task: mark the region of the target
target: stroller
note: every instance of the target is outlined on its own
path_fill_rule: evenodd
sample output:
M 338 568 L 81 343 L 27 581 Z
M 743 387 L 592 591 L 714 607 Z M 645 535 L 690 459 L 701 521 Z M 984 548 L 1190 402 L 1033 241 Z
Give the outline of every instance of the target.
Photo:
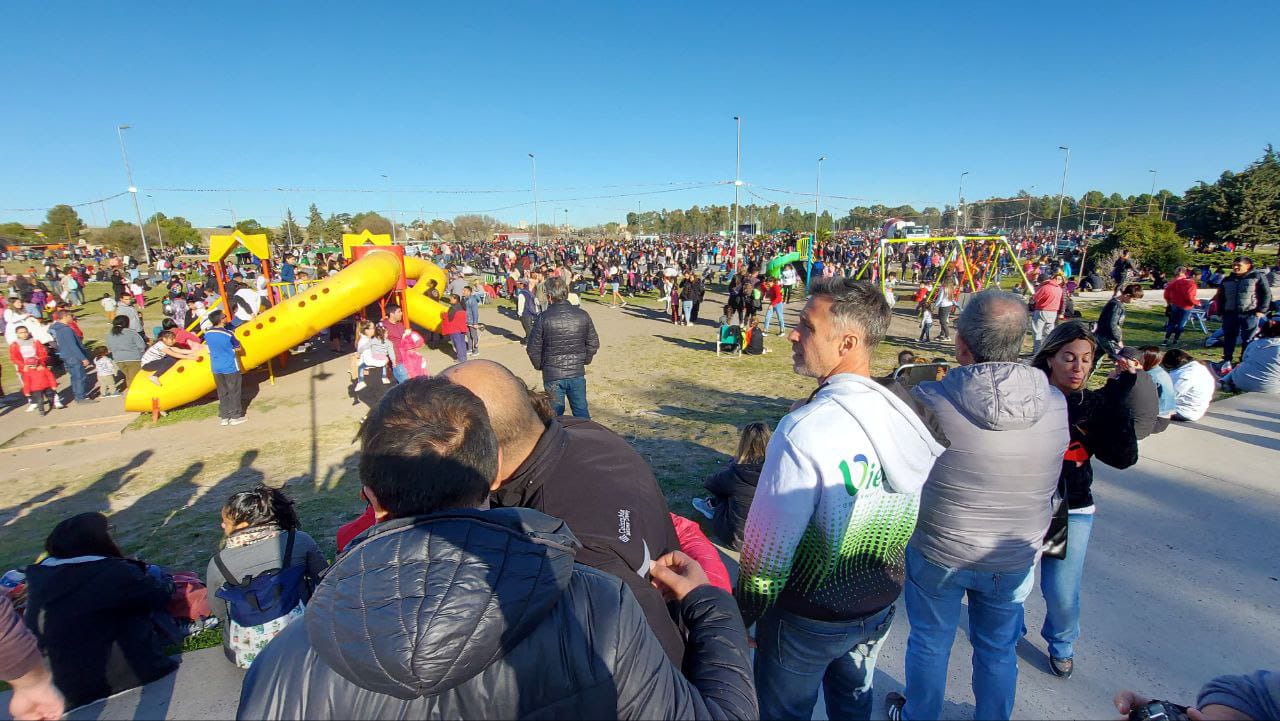
M 716 351 L 718 358 L 722 353 L 730 353 L 735 357 L 740 357 L 743 346 L 743 333 L 740 325 L 724 325 L 720 327 L 718 339 L 716 345 Z

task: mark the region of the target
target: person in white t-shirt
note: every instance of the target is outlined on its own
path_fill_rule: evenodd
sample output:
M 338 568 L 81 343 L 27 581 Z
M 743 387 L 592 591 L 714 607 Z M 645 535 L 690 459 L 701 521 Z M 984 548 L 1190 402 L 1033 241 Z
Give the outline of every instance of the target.
M 789 264 L 781 271 L 781 285 L 783 289 L 783 297 L 784 303 L 790 302 L 790 297 L 793 289 L 797 283 L 798 275 L 793 265 Z
M 1197 421 L 1205 415 L 1214 396 L 1217 384 L 1214 374 L 1208 367 L 1180 349 L 1171 349 L 1165 355 L 1162 364 L 1169 374 L 1174 386 L 1175 406 L 1171 419 L 1177 421 Z

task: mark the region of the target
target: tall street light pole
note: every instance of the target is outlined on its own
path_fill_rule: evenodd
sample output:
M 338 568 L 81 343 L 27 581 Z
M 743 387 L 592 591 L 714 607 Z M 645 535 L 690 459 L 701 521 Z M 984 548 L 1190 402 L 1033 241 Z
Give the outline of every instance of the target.
M 394 245 L 396 242 L 396 213 L 394 207 L 394 200 L 393 195 L 389 189 L 388 193 L 390 216 L 391 240 Z M 380 174 L 383 179 L 388 181 L 388 185 L 390 185 L 390 180 L 389 176 L 385 174 Z
M 730 271 L 729 278 L 731 279 L 735 276 L 740 259 L 740 231 L 739 226 L 740 188 L 742 184 L 740 177 L 741 139 L 741 116 L 733 116 L 737 126 L 736 137 L 735 179 L 734 224 L 733 232 L 734 240 L 733 267 Z
M 1151 175 L 1152 182 L 1151 187 L 1151 191 L 1149 195 L 1150 199 L 1148 205 L 1147 215 L 1151 214 L 1152 208 L 1154 204 L 1154 196 L 1157 178 L 1157 171 L 1153 169 L 1148 171 Z
M 128 182 L 128 191 L 131 195 L 134 207 L 144 254 L 143 265 L 149 265 L 150 261 L 149 251 L 143 226 L 137 194 L 137 189 L 134 184 L 123 138 L 123 131 L 129 129 L 131 125 L 123 124 L 117 126 L 118 137 Z
M 960 176 L 958 195 L 958 202 L 956 218 L 956 236 L 961 235 L 961 225 L 963 221 L 964 202 L 963 197 L 963 187 L 964 177 L 969 174 L 969 171 L 963 171 Z
M 1029 225 L 1031 214 L 1031 209 L 1032 199 L 1034 196 L 1033 192 L 1036 186 L 1032 185 L 1029 189 L 1027 201 L 1027 208 L 1026 215 L 1024 219 L 1024 236 L 1026 235 Z
M 538 217 L 538 200 L 536 180 L 536 158 L 534 153 L 528 153 L 528 156 L 531 160 L 532 184 L 532 189 L 534 208 L 534 216 L 535 245 L 540 244 L 540 233 Z
M 570 228 L 568 219 L 569 209 L 564 209 L 565 217 L 564 215 L 565 230 L 566 238 L 570 232 Z
M 1056 221 L 1054 242 L 1057 243 L 1060 230 L 1065 190 L 1065 185 L 1067 181 L 1069 164 L 1070 150 L 1067 146 L 1059 146 L 1059 149 L 1065 151 L 1064 164 L 1064 169 L 1060 191 L 1059 200 L 1059 207 Z
M 815 201 L 815 214 L 814 233 L 809 248 L 806 259 L 806 292 L 811 280 L 812 264 L 815 246 L 818 242 L 821 190 L 821 164 L 825 159 L 825 155 L 819 157 L 816 164 Z

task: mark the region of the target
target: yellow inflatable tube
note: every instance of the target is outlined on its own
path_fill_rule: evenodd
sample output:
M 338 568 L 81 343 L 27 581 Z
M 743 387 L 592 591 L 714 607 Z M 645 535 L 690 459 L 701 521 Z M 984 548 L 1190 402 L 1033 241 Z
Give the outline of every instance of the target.
M 249 370 L 313 337 L 319 332 L 377 301 L 395 288 L 401 272 L 401 259 L 389 252 L 370 252 L 337 274 L 262 312 L 252 320 L 238 327 L 234 332 L 244 349 L 241 359 L 242 370 Z M 148 372 L 140 372 L 125 393 L 125 410 L 135 412 L 151 412 L 154 399 L 161 410 L 172 409 L 200 399 L 216 389 L 207 354 L 202 354 L 196 358 L 182 360 L 161 375 L 162 385 L 156 385 Z M 437 330 L 446 306 L 424 295 L 429 280 L 434 278 L 442 291 L 446 280 L 444 272 L 432 263 L 410 257 L 405 259 L 406 276 L 419 279 L 418 285 L 406 290 L 406 315 L 411 322 L 431 330 Z

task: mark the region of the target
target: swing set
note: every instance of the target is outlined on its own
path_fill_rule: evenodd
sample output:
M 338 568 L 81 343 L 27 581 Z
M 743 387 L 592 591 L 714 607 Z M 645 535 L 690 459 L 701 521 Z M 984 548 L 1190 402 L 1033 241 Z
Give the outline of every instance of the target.
M 945 243 L 950 245 L 939 278 L 946 273 L 946 269 L 958 260 L 963 273 L 961 289 L 967 281 L 969 292 L 976 292 L 991 285 L 993 280 L 997 280 L 998 262 L 1002 254 L 1006 254 L 1019 274 L 1028 292 L 1034 292 L 1034 288 L 1023 271 L 1016 253 L 1009 244 L 1005 236 L 951 236 L 924 238 L 882 238 L 876 256 L 876 263 L 881 293 L 886 291 L 886 279 L 885 266 L 887 258 L 887 248 L 890 244 L 913 243 Z M 932 304 L 942 284 L 935 284 L 926 301 Z M 854 278 L 859 281 L 872 263 L 866 263 Z

